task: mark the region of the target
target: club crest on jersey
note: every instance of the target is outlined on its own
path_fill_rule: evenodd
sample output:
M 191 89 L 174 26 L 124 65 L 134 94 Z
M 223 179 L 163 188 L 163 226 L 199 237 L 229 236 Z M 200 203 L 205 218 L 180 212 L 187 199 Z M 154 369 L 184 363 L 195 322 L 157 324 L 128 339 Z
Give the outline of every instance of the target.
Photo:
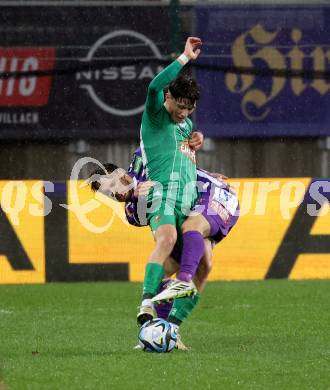
M 177 124 L 179 128 L 179 129 L 184 130 L 188 129 L 187 128 L 187 122 L 185 121 L 183 121 Z
M 195 151 L 190 148 L 188 141 L 184 141 L 180 143 L 180 151 L 184 154 L 195 164 L 196 164 L 196 160 Z
M 177 132 L 181 135 L 185 137 L 189 136 L 190 132 L 190 129 L 187 122 L 186 121 L 182 121 L 184 122 L 177 123 Z

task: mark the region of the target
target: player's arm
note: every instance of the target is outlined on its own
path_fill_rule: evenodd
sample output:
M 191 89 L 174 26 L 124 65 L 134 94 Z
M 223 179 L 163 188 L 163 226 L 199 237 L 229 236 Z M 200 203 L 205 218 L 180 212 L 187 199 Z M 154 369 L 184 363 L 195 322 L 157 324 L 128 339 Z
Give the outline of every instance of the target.
M 215 172 L 208 172 L 208 173 L 211 177 L 215 178 L 221 182 L 226 182 L 228 179 L 228 177 L 221 173 Z
M 147 196 L 149 191 L 155 184 L 155 182 L 149 181 L 141 181 L 136 184 L 133 195 L 125 204 L 125 212 L 126 218 L 129 223 L 134 226 L 139 226 L 137 227 L 146 226 L 148 223 L 145 218 L 145 223 L 140 220 L 138 212 L 138 203 L 142 196 Z
M 143 175 L 143 171 L 144 171 L 142 155 L 141 150 L 139 147 L 138 149 L 136 149 L 134 153 L 128 169 L 127 172 L 132 178 L 137 178 L 135 179 L 140 180 Z
M 164 103 L 164 99 L 163 90 L 170 82 L 176 78 L 183 66 L 187 64 L 191 60 L 195 60 L 198 56 L 200 52 L 201 40 L 195 37 L 189 37 L 186 42 L 184 52 L 174 61 L 168 66 L 164 69 L 153 79 L 149 85 L 148 90 L 146 104 L 146 109 L 148 112 L 155 113 L 160 110 Z
M 206 174 L 213 178 L 217 179 L 218 181 L 226 184 L 226 182 L 228 179 L 228 177 L 221 173 L 215 172 L 210 172 L 206 170 L 199 167 L 198 166 L 197 173 L 197 177 L 199 174 L 199 172 L 205 173 Z
M 129 224 L 135 226 L 139 227 L 146 226 L 141 224 L 138 218 L 137 207 L 137 199 L 132 199 L 132 200 L 125 203 L 125 212 L 126 218 Z

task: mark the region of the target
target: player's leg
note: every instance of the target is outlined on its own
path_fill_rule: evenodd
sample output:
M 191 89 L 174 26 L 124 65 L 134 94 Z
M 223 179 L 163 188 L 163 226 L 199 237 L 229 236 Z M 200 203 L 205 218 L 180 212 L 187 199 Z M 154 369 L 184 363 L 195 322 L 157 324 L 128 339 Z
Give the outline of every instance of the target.
M 205 286 L 208 275 L 211 269 L 212 259 L 212 245 L 209 239 L 204 239 L 204 254 L 197 273 L 194 279 L 195 283 L 198 288 L 198 292 L 192 297 L 177 298 L 174 300 L 172 309 L 168 317 L 170 321 L 179 325 L 187 318 L 199 300 L 200 292 L 202 292 Z
M 207 282 L 208 276 L 212 269 L 212 257 L 213 243 L 208 239 L 204 239 L 205 251 L 203 256 L 200 262 L 195 276 L 193 280 L 199 293 L 202 293 L 204 290 Z
M 145 273 L 143 285 L 143 289 L 142 302 L 137 315 L 137 322 L 141 325 L 155 316 L 154 308 L 151 299 L 156 295 L 165 273 L 164 266 L 165 259 L 171 254 L 177 237 L 175 219 L 174 215 L 170 216 L 158 215 L 151 216 L 150 222 L 150 227 L 154 233 L 155 243 L 155 247 L 150 256 L 145 269 Z
M 212 245 L 209 239 L 204 239 L 204 248 L 205 250 L 197 272 L 194 281 L 198 288 L 198 292 L 194 296 L 190 297 L 176 298 L 173 303 L 173 305 L 168 317 L 168 321 L 175 327 L 178 329 L 178 335 L 180 325 L 186 320 L 196 306 L 200 298 L 200 294 L 203 290 L 205 286 L 209 273 L 211 269 L 212 259 Z M 189 349 L 182 343 L 180 336 L 177 343 L 177 348 L 183 350 Z
M 209 235 L 216 244 L 226 237 L 238 220 L 238 212 L 236 216 L 231 216 L 225 220 L 219 215 L 203 215 L 211 227 Z M 169 321 L 180 325 L 184 319 L 185 320 L 197 303 L 199 298 L 199 293 L 191 298 L 185 298 L 175 299 L 172 309 L 169 315 Z M 204 240 L 209 243 L 205 247 L 205 252 L 204 256 L 205 260 L 196 275 L 194 281 L 198 287 L 198 291 L 202 291 L 204 289 L 208 275 L 211 269 L 212 244 L 210 240 Z
M 211 255 L 212 245 L 209 239 L 204 239 L 204 246 L 205 252 L 198 267 L 196 274 L 194 278 L 194 282 L 199 293 L 203 291 L 205 287 L 208 275 L 211 271 L 212 261 Z M 163 291 L 174 280 L 169 278 L 178 272 L 180 267 L 179 263 L 180 259 L 180 253 L 174 250 L 171 256 L 167 258 L 164 264 L 165 273 L 165 277 L 161 283 L 159 288 L 159 292 Z M 167 319 L 168 316 L 173 304 L 172 300 L 169 302 L 163 302 L 155 305 L 155 309 L 157 313 L 157 317 Z
M 173 257 L 171 256 L 166 259 L 164 264 L 165 276 L 159 287 L 158 293 L 159 292 L 160 292 L 167 288 L 169 284 L 173 282 L 173 279 L 170 279 L 172 275 L 176 274 L 179 269 L 179 262 Z M 159 318 L 167 319 L 168 316 L 173 304 L 173 300 L 168 302 L 164 302 L 157 304 L 153 305 L 156 311 L 158 319 Z
M 209 272 L 211 271 L 212 259 L 212 245 L 209 239 L 204 239 L 205 251 L 196 273 L 194 280 L 199 295 L 204 290 Z M 160 286 L 160 291 L 165 288 L 168 283 L 173 281 L 169 278 L 179 270 L 179 263 L 175 258 L 180 259 L 180 256 L 175 256 L 175 252 L 173 257 L 167 258 L 164 264 L 166 279 L 163 280 Z M 155 309 L 157 313 L 157 317 L 167 319 L 171 310 L 173 305 L 173 301 L 170 302 L 155 304 Z M 176 305 L 179 306 L 175 317 L 181 318 L 185 315 L 187 317 L 190 313 L 187 314 L 186 305 Z M 195 299 L 187 298 L 178 298 L 174 301 L 178 302 L 183 299 L 186 299 L 190 304 L 191 309 L 190 312 L 193 310 L 197 303 L 199 298 Z M 176 348 L 182 350 L 186 350 L 188 349 L 181 340 L 180 334 L 178 328 L 178 339 Z M 173 321 L 179 322 L 177 319 Z M 181 313 L 182 309 L 184 313 Z
M 159 302 L 181 297 L 195 294 L 197 291 L 196 287 L 192 280 L 196 273 L 199 264 L 204 252 L 204 238 L 209 236 L 211 228 L 207 219 L 203 215 L 199 214 L 197 215 L 188 217 L 183 223 L 181 227 L 182 233 L 183 248 L 180 263 L 180 270 L 177 276 L 176 282 L 170 285 L 162 292 L 156 295 L 152 300 L 154 302 Z
M 209 223 L 203 215 L 199 214 L 194 216 L 190 216 L 186 219 L 182 225 L 182 234 L 183 246 L 181 259 L 180 266 L 180 271 L 177 278 L 180 280 L 187 281 L 191 280 L 194 276 L 204 252 L 204 239 L 210 235 L 210 230 L 211 228 Z

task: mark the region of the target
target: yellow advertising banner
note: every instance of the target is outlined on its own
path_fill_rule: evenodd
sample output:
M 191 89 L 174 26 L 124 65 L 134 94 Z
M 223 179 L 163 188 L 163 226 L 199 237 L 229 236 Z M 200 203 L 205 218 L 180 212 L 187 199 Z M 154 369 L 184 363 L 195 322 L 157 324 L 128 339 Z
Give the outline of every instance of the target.
M 45 283 L 45 257 L 44 234 L 44 210 L 43 181 L 0 181 L 0 284 L 31 283 Z
M 236 190 L 240 201 L 241 215 L 237 223 L 227 237 L 214 248 L 213 255 L 213 268 L 208 280 L 253 280 L 264 279 L 283 241 L 309 186 L 311 179 L 307 178 L 281 179 L 271 179 L 239 179 L 230 181 L 231 186 Z M 148 227 L 140 228 L 128 225 L 125 219 L 123 208 L 115 202 L 100 195 L 99 199 L 100 205 L 89 213 L 88 217 L 90 222 L 99 228 L 110 224 L 109 228 L 99 233 L 93 233 L 80 221 L 75 213 L 69 212 L 70 258 L 72 262 L 129 262 L 129 278 L 133 281 L 143 281 L 144 266 L 154 246 L 151 232 Z M 299 254 L 288 277 L 295 279 L 316 278 L 330 278 L 330 253 Z M 328 203 L 324 203 L 321 216 L 316 217 L 314 226 L 310 234 L 330 235 L 330 216 Z M 90 198 L 90 191 L 86 189 L 79 192 L 81 204 L 86 204 Z M 299 245 L 298 235 L 295 242 L 291 242 L 290 245 Z
M 128 224 L 125 216 L 124 205 L 114 201 L 101 194 L 93 194 L 89 188 L 81 188 L 77 193 L 74 186 L 68 186 L 68 203 L 83 205 L 77 209 L 69 210 L 68 216 L 69 232 L 69 255 L 70 263 L 114 263 L 123 262 L 129 264 L 129 280 L 134 281 L 139 281 L 143 280 L 144 268 L 146 262 L 154 246 L 154 241 L 149 227 L 136 227 Z M 91 211 L 85 213 L 81 212 L 81 208 L 88 210 L 85 206 L 90 207 Z
M 149 227 L 136 227 L 129 225 L 125 218 L 123 205 L 100 194 L 94 194 L 81 182 L 69 181 L 53 188 L 48 184 L 48 192 L 44 192 L 44 181 L 1 181 L 0 186 L 1 201 L 0 218 L 0 284 L 17 283 L 43 283 L 49 280 L 60 280 L 70 267 L 70 280 L 98 280 L 99 276 L 94 279 L 92 267 L 86 277 L 79 275 L 82 269 L 95 266 L 112 265 L 120 267 L 122 273 L 127 266 L 127 280 L 142 281 L 146 262 L 154 247 L 154 241 Z M 329 204 L 330 182 L 326 180 L 319 181 L 308 178 L 266 178 L 262 179 L 236 179 L 229 182 L 238 195 L 240 206 L 240 218 L 227 237 L 213 248 L 213 267 L 208 280 L 258 280 L 269 278 L 311 279 L 320 278 L 330 278 L 330 209 Z M 55 269 L 63 264 L 67 267 L 63 273 Z

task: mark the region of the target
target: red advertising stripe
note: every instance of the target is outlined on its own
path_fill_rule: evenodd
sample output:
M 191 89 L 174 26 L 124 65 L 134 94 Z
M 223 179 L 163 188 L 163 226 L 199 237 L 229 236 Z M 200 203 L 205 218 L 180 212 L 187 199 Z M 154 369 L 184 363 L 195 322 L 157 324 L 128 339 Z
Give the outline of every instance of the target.
M 37 107 L 47 105 L 51 86 L 52 76 L 36 77 L 38 76 L 31 76 L 29 77 L 20 77 L 0 79 L 0 106 L 4 107 L 20 107 L 24 106 Z M 55 58 L 55 48 L 16 48 L 0 48 L 0 73 L 5 72 L 22 72 L 35 71 L 50 70 L 54 68 Z

